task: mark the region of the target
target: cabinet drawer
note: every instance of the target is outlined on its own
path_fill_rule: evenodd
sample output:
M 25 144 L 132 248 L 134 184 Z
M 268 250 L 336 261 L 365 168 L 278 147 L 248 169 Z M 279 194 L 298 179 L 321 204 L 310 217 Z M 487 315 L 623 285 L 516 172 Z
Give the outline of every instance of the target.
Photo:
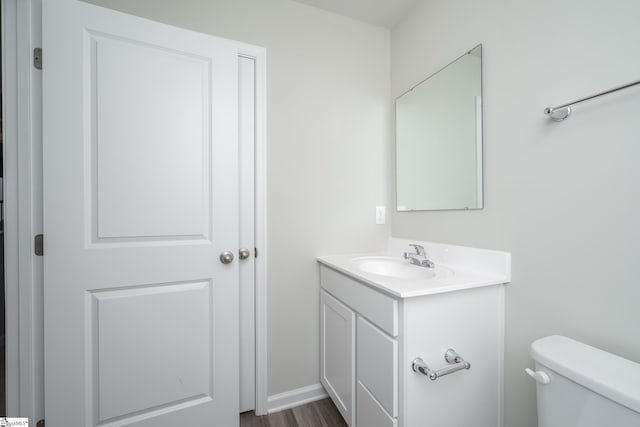
M 357 343 L 356 348 L 356 377 L 392 417 L 397 417 L 398 411 L 398 342 L 393 339 L 361 317 L 357 315 L 356 338 Z
M 392 336 L 398 336 L 398 301 L 391 297 L 364 284 L 352 279 L 325 266 L 321 265 L 320 269 L 321 285 L 324 289 Z
M 356 405 L 357 409 L 356 419 L 357 427 L 397 427 L 397 420 L 389 416 L 382 407 L 362 384 L 363 383 L 358 382 L 357 391 L 357 401 Z

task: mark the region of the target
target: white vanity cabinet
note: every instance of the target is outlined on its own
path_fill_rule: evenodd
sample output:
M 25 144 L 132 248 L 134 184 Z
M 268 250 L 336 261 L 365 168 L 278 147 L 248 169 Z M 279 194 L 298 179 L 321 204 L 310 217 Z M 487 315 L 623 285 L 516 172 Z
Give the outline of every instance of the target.
M 502 359 L 503 349 L 504 287 L 500 285 L 485 286 L 409 297 L 398 296 L 345 271 L 326 260 L 320 259 L 321 307 L 321 382 L 349 425 L 353 427 L 502 427 Z M 461 370 L 433 380 L 412 370 L 412 361 L 419 356 L 433 371 L 449 366 L 443 356 L 450 347 L 471 364 L 470 370 Z

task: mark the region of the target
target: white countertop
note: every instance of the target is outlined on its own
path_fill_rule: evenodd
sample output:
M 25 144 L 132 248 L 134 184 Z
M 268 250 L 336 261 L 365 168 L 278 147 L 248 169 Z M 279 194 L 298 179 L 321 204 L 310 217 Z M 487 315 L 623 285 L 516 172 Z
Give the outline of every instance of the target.
M 434 243 L 391 238 L 388 252 L 332 255 L 317 257 L 318 262 L 326 266 L 399 298 L 406 298 L 443 293 L 461 290 L 508 283 L 511 279 L 510 268 L 510 253 Z M 436 277 L 428 279 L 402 279 L 365 272 L 358 268 L 354 258 L 370 256 L 386 256 L 401 257 L 403 252 L 398 249 L 405 248 L 409 251 L 408 243 L 416 243 L 425 247 L 428 257 L 436 263 Z M 445 274 L 438 274 L 438 270 L 443 268 L 451 270 Z M 416 265 L 410 268 L 424 268 Z

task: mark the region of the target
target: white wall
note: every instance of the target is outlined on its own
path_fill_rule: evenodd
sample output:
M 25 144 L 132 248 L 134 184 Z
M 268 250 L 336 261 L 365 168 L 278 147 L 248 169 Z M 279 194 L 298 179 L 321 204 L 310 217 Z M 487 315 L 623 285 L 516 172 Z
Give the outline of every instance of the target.
M 269 262 L 268 267 L 269 395 L 276 394 L 319 382 L 318 271 L 315 260 L 317 254 L 357 251 L 383 246 L 390 232 L 389 226 L 375 226 L 375 206 L 384 204 L 389 198 L 387 192 L 390 114 L 389 109 L 389 31 L 328 13 L 287 0 L 93 0 L 92 2 L 173 25 L 265 47 L 267 51 L 268 205 Z
M 640 57 L 637 53 L 640 36 L 640 3 L 635 0 L 590 1 L 522 0 L 429 0 L 421 2 L 391 34 L 393 98 L 480 42 L 484 43 L 484 150 L 485 208 L 479 211 L 403 212 L 393 214 L 393 236 L 512 251 L 513 281 L 507 288 L 506 351 L 506 427 L 535 427 L 535 383 L 524 374 L 524 368 L 533 365 L 527 352 L 531 340 L 551 334 L 563 334 L 640 362 L 640 341 L 638 337 L 640 289 L 636 268 L 640 245 L 640 119 L 640 86 L 576 107 L 573 116 L 563 123 L 550 122 L 543 114 L 543 109 L 640 79 Z
M 391 34 L 391 95 L 396 96 L 480 42 L 484 43 L 484 143 L 485 209 L 478 211 L 408 212 L 392 214 L 394 236 L 506 250 L 513 253 L 513 282 L 507 287 L 506 404 L 507 427 L 535 427 L 535 387 L 522 371 L 531 364 L 527 348 L 532 339 L 559 332 L 640 362 L 638 334 L 640 289 L 632 267 L 640 248 L 640 200 L 636 186 L 640 179 L 639 87 L 577 107 L 572 117 L 564 123 L 552 123 L 542 113 L 542 109 L 640 78 L 640 56 L 635 54 L 640 36 L 640 4 L 633 0 L 615 0 L 606 3 L 577 1 L 424 0 Z M 269 278 L 269 394 L 275 394 L 318 382 L 318 327 L 316 254 L 363 250 L 382 245 L 389 228 L 372 225 L 375 204 L 393 205 L 393 158 L 389 135 L 389 32 L 286 0 L 92 0 L 97 3 L 167 23 L 266 47 L 268 56 Z

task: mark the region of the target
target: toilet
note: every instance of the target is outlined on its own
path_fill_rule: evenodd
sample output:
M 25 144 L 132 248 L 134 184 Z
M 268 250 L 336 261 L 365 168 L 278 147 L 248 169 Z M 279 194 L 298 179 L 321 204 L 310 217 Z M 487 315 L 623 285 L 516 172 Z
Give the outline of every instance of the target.
M 531 355 L 535 362 L 535 371 L 527 368 L 526 372 L 537 381 L 538 427 L 640 427 L 640 364 L 565 337 L 555 335 L 536 340 L 531 345 Z

